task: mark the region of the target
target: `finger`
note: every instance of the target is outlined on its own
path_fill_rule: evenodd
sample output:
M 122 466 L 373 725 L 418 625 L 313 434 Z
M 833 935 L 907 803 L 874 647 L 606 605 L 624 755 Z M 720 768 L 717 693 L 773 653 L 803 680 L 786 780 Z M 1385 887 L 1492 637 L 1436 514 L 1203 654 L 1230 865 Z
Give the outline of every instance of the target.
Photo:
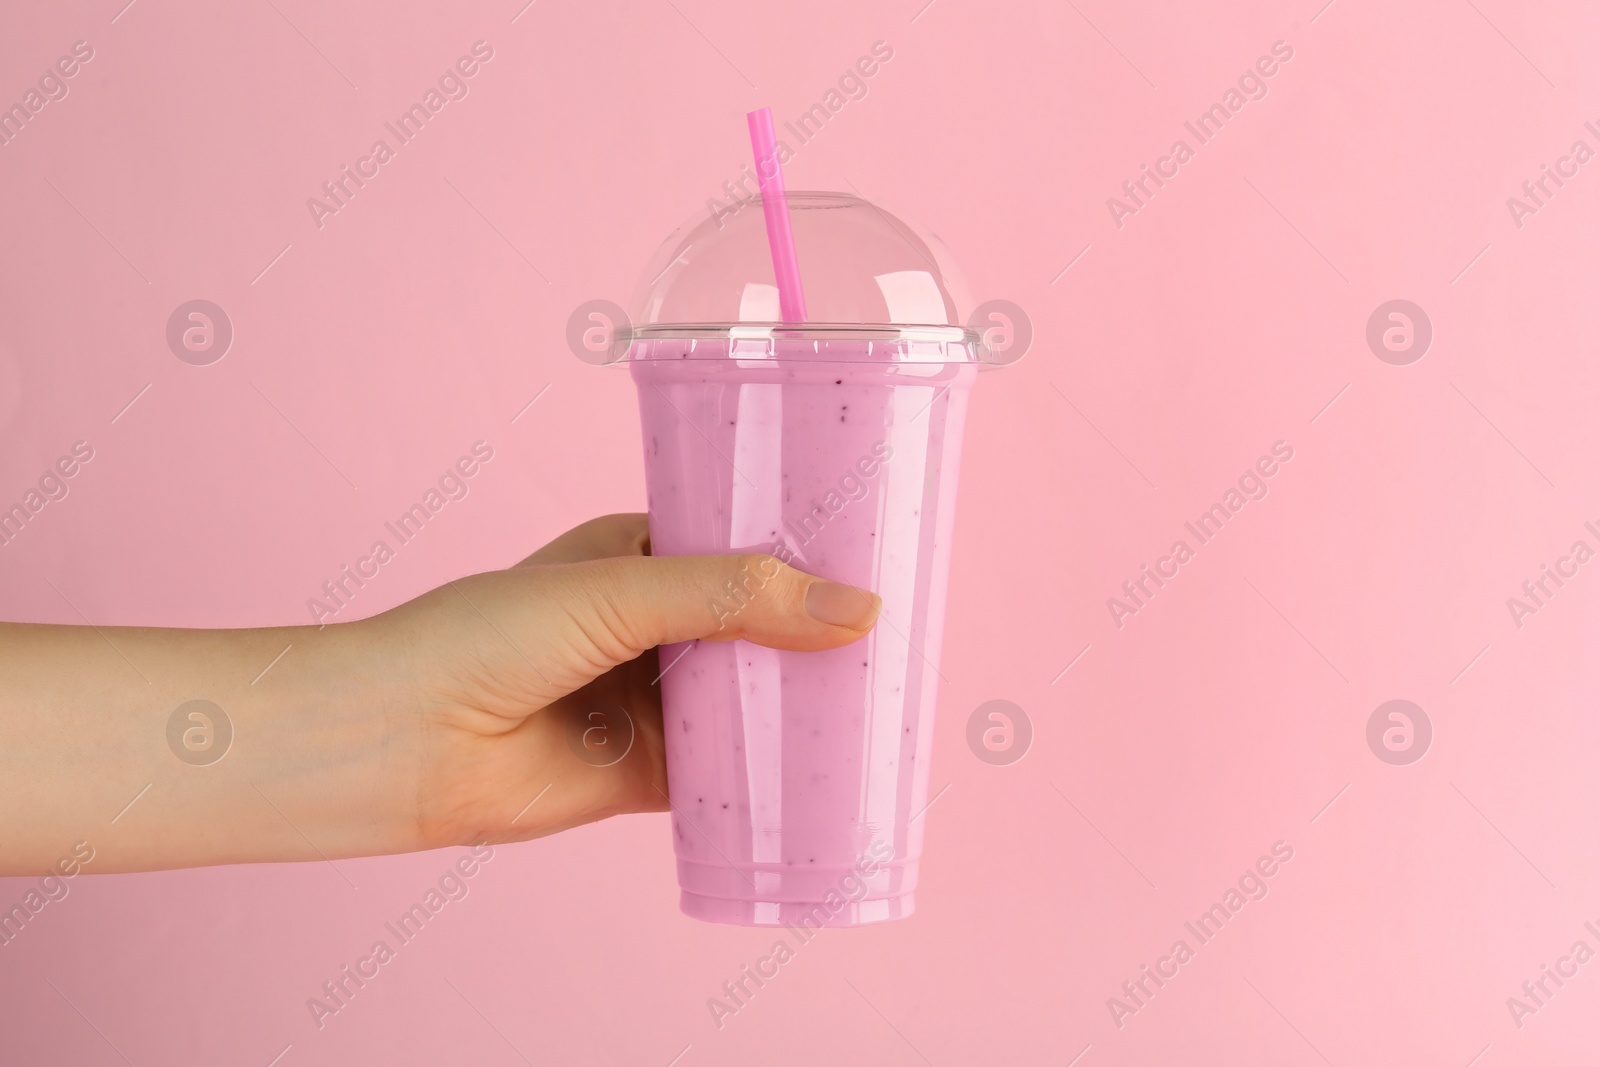
M 586 522 L 562 534 L 516 565 L 522 567 L 544 564 L 572 563 L 621 556 L 647 555 L 649 550 L 647 516 L 640 513 L 623 513 L 603 516 Z
M 603 662 L 616 665 L 659 645 L 692 640 L 744 640 L 779 649 L 814 651 L 839 647 L 861 638 L 876 622 L 882 601 L 871 592 L 805 574 L 768 555 L 744 555 L 611 558 L 544 571 L 549 583 L 542 592 L 558 601 Z

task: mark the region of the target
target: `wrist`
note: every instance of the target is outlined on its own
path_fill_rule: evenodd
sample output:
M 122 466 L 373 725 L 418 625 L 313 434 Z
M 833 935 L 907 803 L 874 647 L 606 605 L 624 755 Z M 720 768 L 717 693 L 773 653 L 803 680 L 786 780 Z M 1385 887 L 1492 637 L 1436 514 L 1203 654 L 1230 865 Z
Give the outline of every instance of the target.
M 276 803 L 284 821 L 291 821 L 328 858 L 396 853 L 422 848 L 417 789 L 422 766 L 422 701 L 398 635 L 379 618 L 293 631 L 285 637 L 293 656 L 304 651 L 304 662 L 284 675 L 284 689 L 262 714 L 262 757 L 257 764 L 256 800 Z
M 151 787 L 139 806 L 108 835 L 106 870 L 254 862 L 315 861 L 405 851 L 417 847 L 415 787 L 419 730 L 407 708 L 405 677 L 388 656 L 382 629 L 359 622 L 327 626 L 227 631 L 140 631 L 136 642 L 155 663 L 150 726 L 162 729 L 180 706 L 198 698 L 214 703 L 212 729 L 229 740 L 221 755 L 188 758 L 169 730 L 149 776 Z

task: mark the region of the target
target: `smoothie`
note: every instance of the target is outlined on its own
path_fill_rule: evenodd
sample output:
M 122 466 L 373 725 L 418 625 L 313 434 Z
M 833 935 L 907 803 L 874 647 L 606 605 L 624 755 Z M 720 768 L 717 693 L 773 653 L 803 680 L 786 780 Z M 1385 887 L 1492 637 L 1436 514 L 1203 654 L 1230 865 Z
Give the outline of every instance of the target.
M 635 341 L 629 357 L 641 404 L 652 548 L 654 554 L 768 553 L 806 572 L 872 590 L 884 599 L 880 622 L 864 640 L 829 652 L 788 653 L 743 642 L 692 642 L 660 649 L 673 832 L 684 912 L 700 919 L 758 925 L 854 925 L 901 917 L 912 912 L 929 786 L 929 762 L 964 411 L 978 359 L 967 341 L 917 342 L 891 331 L 832 339 L 794 330 L 778 338 L 670 337 Z M 706 609 L 723 620 L 759 589 L 763 575 L 753 569 L 748 581 Z

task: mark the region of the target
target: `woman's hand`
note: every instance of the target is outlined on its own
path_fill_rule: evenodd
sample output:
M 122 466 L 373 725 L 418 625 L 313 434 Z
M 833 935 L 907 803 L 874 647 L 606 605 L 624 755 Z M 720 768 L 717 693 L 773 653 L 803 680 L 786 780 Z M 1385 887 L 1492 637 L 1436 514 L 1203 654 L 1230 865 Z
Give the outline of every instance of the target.
M 596 519 L 568 532 L 514 568 L 453 582 L 370 622 L 403 632 L 417 695 L 422 759 L 417 801 L 420 847 L 527 839 L 619 813 L 667 809 L 659 678 L 671 662 L 658 662 L 655 646 L 691 640 L 745 640 L 789 650 L 823 650 L 858 640 L 874 624 L 879 602 L 874 595 L 805 575 L 766 555 L 649 558 L 645 515 L 615 515 Z
M 463 578 L 368 620 L 318 627 L 230 630 L 0 625 L 0 811 L 0 874 L 43 873 L 82 841 L 96 858 L 82 867 L 90 873 L 242 862 L 315 860 L 536 837 L 623 812 L 666 809 L 668 803 L 661 725 L 658 644 L 740 638 L 788 650 L 823 650 L 859 640 L 877 619 L 875 595 L 805 575 L 766 555 L 650 558 L 644 515 L 614 515 L 578 526 L 512 569 Z M 173 738 L 190 737 L 182 708 L 207 700 L 206 726 L 231 740 L 201 758 Z

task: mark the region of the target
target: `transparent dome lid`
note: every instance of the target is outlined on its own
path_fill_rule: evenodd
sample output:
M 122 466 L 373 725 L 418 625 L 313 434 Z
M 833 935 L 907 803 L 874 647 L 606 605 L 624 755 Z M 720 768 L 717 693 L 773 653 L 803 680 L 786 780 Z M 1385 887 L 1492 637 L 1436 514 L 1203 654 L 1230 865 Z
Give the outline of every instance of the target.
M 963 322 L 971 307 L 965 282 L 943 243 L 866 200 L 848 193 L 789 191 L 786 196 L 806 308 L 805 322 L 783 321 L 761 197 L 754 197 L 718 211 L 702 210 L 671 234 L 643 273 L 630 307 L 632 358 L 659 358 L 662 345 L 636 343 L 673 339 L 831 341 L 848 339 L 913 344 L 922 354 L 889 358 L 976 362 L 979 336 Z

